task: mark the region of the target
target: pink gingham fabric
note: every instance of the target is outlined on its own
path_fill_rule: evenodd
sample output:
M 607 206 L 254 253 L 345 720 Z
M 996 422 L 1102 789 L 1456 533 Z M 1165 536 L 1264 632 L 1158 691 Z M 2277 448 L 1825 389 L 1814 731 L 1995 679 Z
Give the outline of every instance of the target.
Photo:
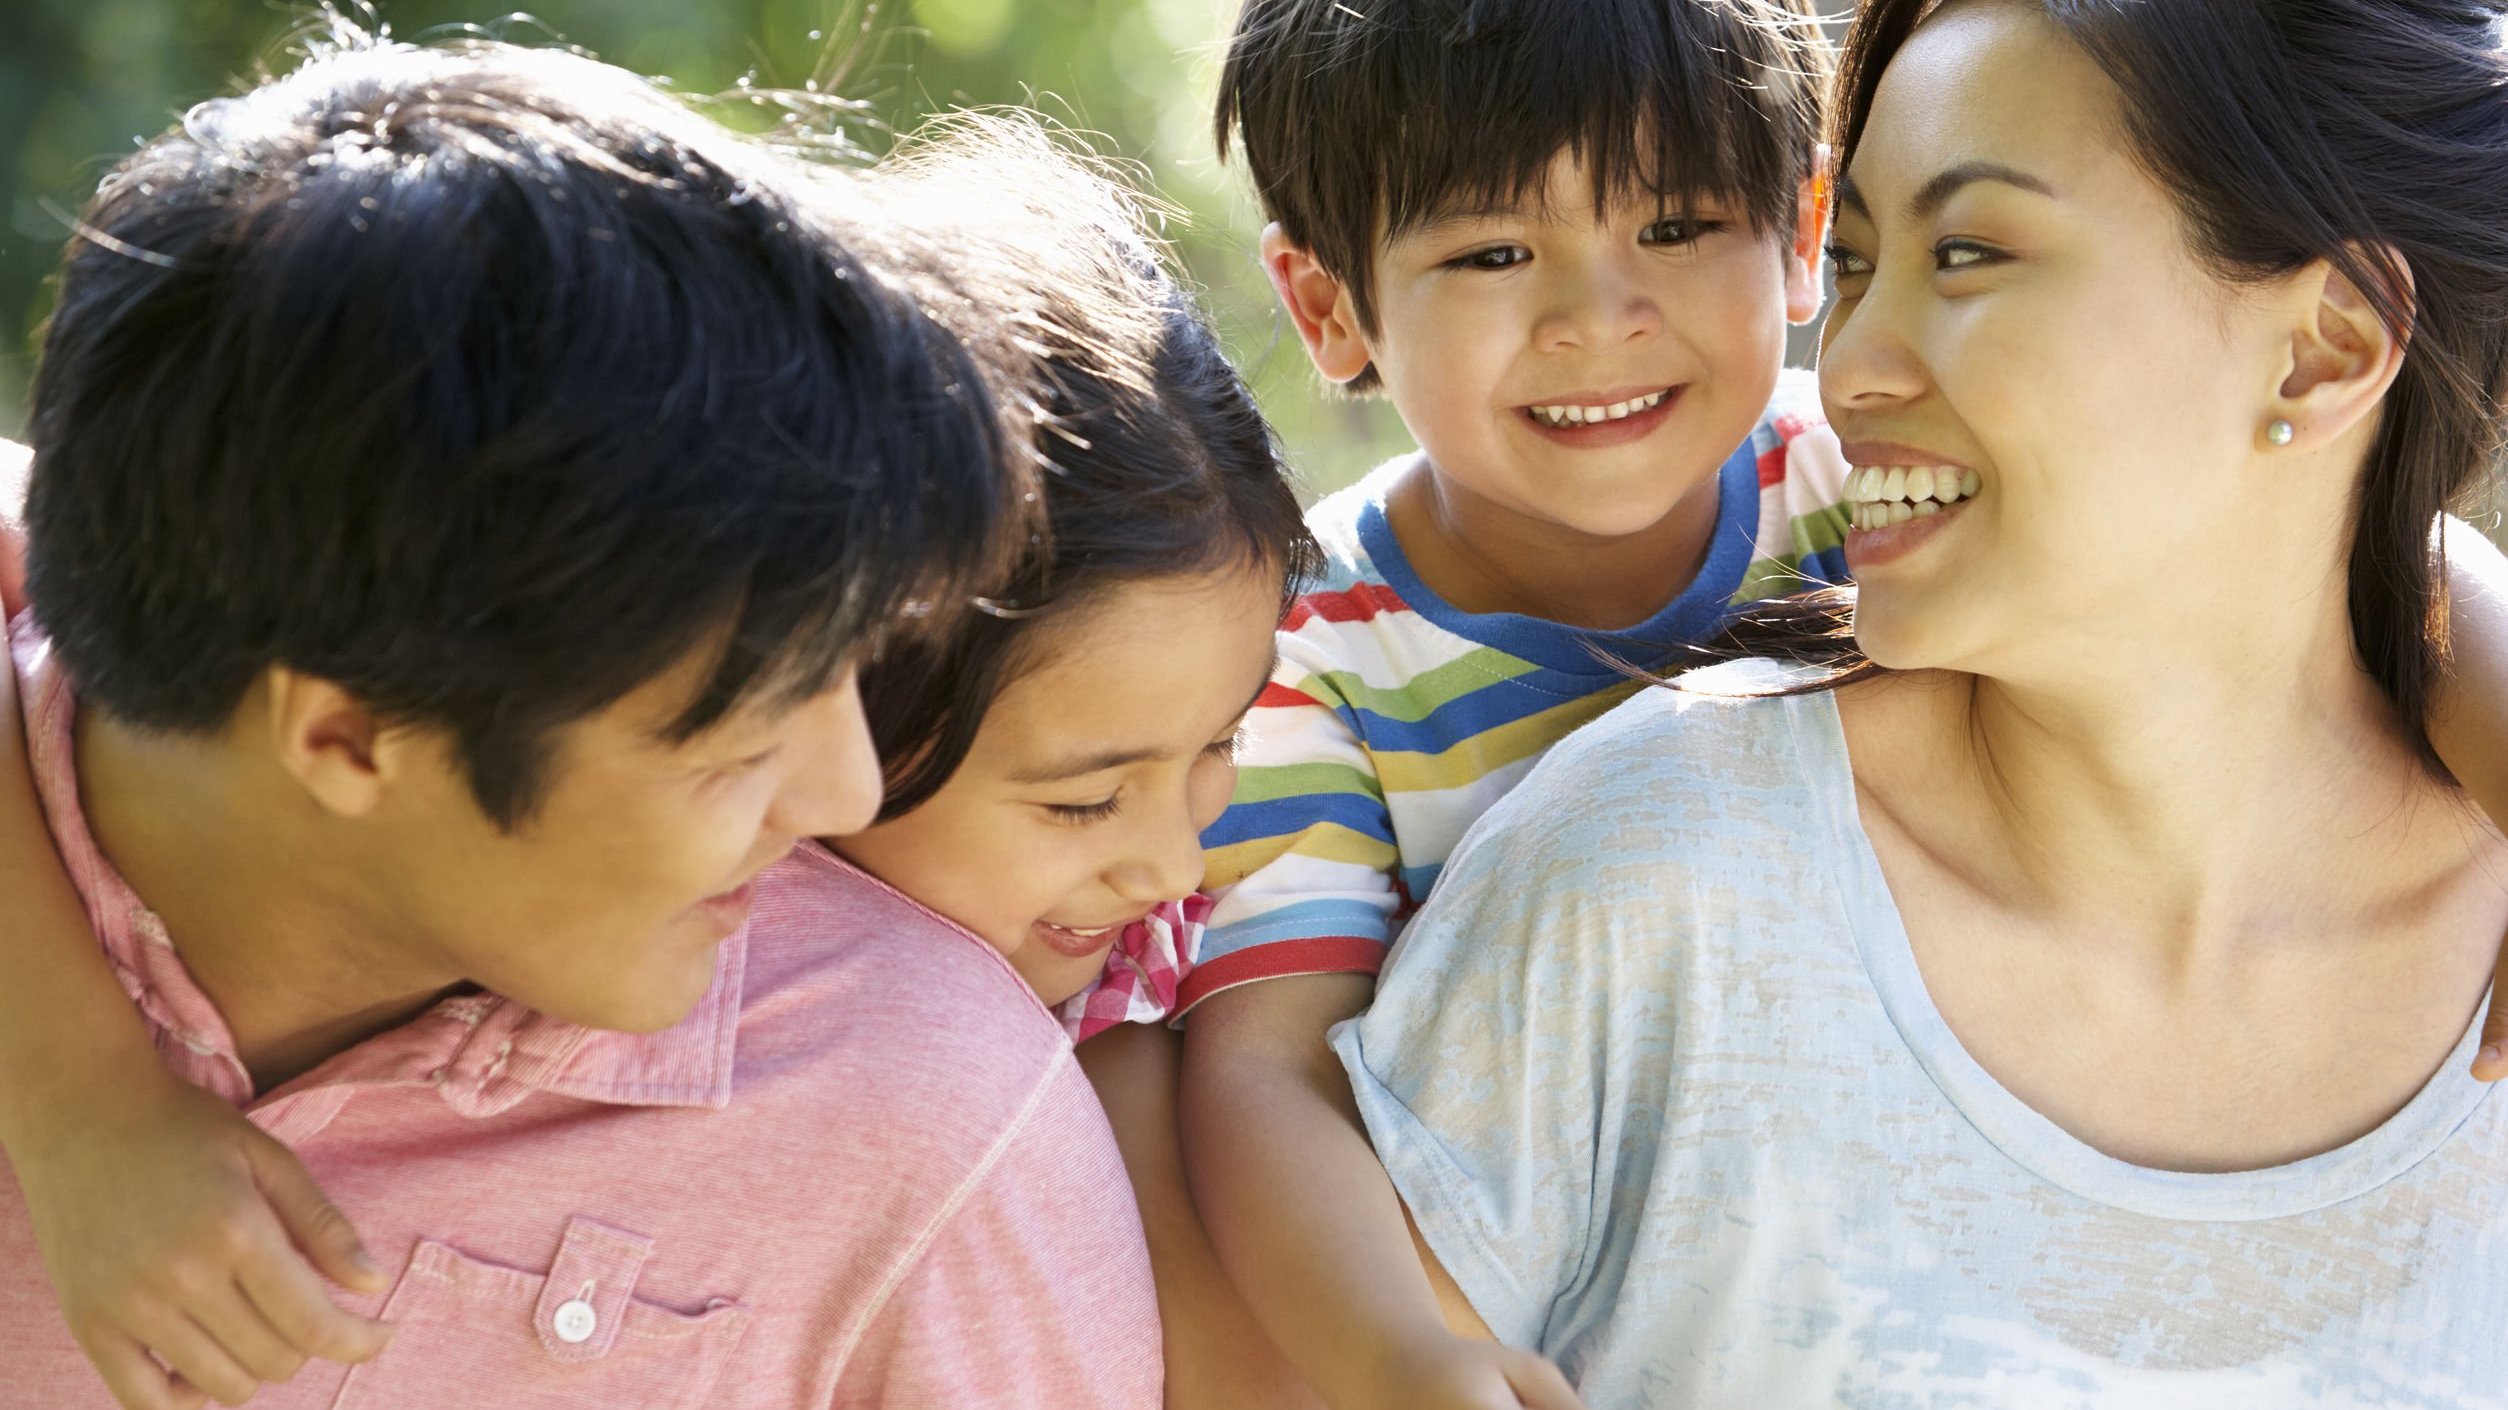
M 1198 959 L 1205 924 L 1214 904 L 1210 897 L 1198 894 L 1158 906 L 1150 915 L 1126 927 L 1108 953 L 1106 971 L 1086 989 L 1061 1005 L 1060 1018 L 1075 1044 L 1120 1024 L 1162 1022 L 1175 1012 L 1180 987 Z
M 215 1003 L 191 978 L 165 928 L 104 857 L 85 827 L 74 769 L 72 698 L 39 632 L 22 620 L 13 638 L 31 754 L 54 838 L 104 950 L 171 1067 L 291 1144 L 396 1280 L 387 1294 L 342 1300 L 399 1324 L 389 1349 L 356 1369 L 319 1361 L 254 1397 L 255 1410 L 794 1410 L 1159 1409 L 1163 1385 L 1158 1315 L 1141 1227 L 1111 1130 L 1055 1019 L 990 947 L 818 847 L 806 845 L 759 877 L 750 925 L 723 945 L 713 989 L 680 1026 L 652 1035 L 601 1032 L 555 1021 L 488 993 L 457 996 L 272 1092 L 254 1092 Z M 0 1168 L 0 1410 L 110 1410 L 112 1399 L 74 1345 L 53 1298 L 15 1179 Z

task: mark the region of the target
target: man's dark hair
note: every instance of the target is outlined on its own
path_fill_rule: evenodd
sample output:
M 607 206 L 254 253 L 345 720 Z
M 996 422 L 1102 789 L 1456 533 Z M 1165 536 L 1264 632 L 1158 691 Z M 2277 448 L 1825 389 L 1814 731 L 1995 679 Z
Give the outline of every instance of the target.
M 1791 231 L 1798 185 L 1811 171 L 1831 53 L 1808 0 L 1247 0 L 1222 70 L 1215 129 L 1222 158 L 1238 141 L 1266 214 L 1349 290 L 1361 327 L 1375 331 L 1372 273 L 1382 243 L 1449 213 L 1512 206 L 1541 191 L 1550 163 L 1564 151 L 1581 156 L 1594 180 L 1597 208 L 1632 191 L 1653 192 L 1672 209 L 1706 197 L 1739 205 L 1759 232 Z M 1356 392 L 1379 385 L 1372 367 L 1350 386 Z
M 868 637 L 917 596 L 957 595 L 995 565 L 1018 489 L 985 388 L 991 372 L 850 253 L 830 179 L 706 119 L 636 77 L 565 52 L 486 44 L 416 49 L 350 38 L 243 96 L 202 104 L 105 179 L 68 252 L 33 394 L 30 516 L 31 600 L 86 700 L 135 727 L 196 733 L 223 724 L 264 669 L 278 665 L 337 683 L 392 721 L 450 731 L 482 809 L 507 828 L 527 818 L 542 792 L 549 731 L 595 712 L 699 650 L 712 653 L 711 674 L 666 733 L 684 740 L 748 703 L 771 707 L 824 689 Z

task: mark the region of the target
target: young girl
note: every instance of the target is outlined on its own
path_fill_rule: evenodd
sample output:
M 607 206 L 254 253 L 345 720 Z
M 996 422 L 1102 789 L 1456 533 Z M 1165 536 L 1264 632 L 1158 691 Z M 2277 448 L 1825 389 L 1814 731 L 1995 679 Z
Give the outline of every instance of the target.
M 1266 426 L 1188 298 L 1164 271 L 1122 189 L 1080 167 L 1031 125 L 969 120 L 870 178 L 873 196 L 914 215 L 919 238 L 897 242 L 891 271 L 972 338 L 1008 321 L 1037 355 L 1023 399 L 1038 418 L 1045 533 L 968 626 L 944 639 L 904 633 L 866 676 L 866 702 L 889 775 L 888 802 L 876 826 L 831 846 L 933 915 L 936 942 L 963 942 L 960 927 L 993 946 L 1078 1037 L 1162 1013 L 1190 956 L 1202 831 L 1229 799 L 1237 724 L 1272 670 L 1274 625 L 1315 552 Z M 126 1406 L 235 1404 L 315 1357 L 360 1361 L 381 1350 L 389 1330 L 334 1304 L 314 1267 L 374 1304 L 385 1282 L 290 1154 L 235 1112 L 165 1073 L 135 1031 L 109 1020 L 127 1011 L 53 865 L 14 742 L 0 768 L 0 881 L 13 906 L 0 1022 L 0 1124 L 72 1328 Z M 1213 1404 L 1223 1391 L 1283 1403 L 1235 1336 L 1206 1354 L 1174 1357 L 1169 1403 Z M 1162 1303 L 1224 1287 L 1199 1245 L 1160 1267 Z M 1017 310 L 952 308 L 953 289 L 1018 287 L 1033 302 Z M 986 277 L 959 281 L 908 253 L 937 246 Z M 1091 1045 L 1122 1065 L 1131 1049 L 1112 1037 Z M 207 1338 L 166 1335 L 175 1323 L 195 1324 Z M 987 238 L 978 218 L 1019 241 Z

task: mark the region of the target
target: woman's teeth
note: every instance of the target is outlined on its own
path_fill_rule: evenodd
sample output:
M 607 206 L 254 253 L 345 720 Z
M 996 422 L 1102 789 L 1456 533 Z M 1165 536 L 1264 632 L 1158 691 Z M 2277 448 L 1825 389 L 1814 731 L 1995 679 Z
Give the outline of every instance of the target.
M 1623 419 L 1632 414 L 1649 409 L 1661 403 L 1669 393 L 1669 388 L 1639 398 L 1598 406 L 1570 405 L 1537 405 L 1529 408 L 1531 415 L 1543 424 L 1554 427 L 1562 427 Z
M 1982 482 L 1975 471 L 1952 467 L 1869 466 L 1852 469 L 1845 483 L 1845 497 L 1853 527 L 1860 530 L 1878 529 L 1935 513 L 1978 494 Z

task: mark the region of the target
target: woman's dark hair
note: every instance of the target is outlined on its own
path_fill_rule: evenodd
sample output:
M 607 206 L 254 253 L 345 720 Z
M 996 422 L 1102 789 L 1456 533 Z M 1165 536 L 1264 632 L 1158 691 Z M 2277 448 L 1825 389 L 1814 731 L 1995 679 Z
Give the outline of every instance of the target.
M 985 324 L 1017 327 L 1034 361 L 1027 399 L 1037 410 L 1044 532 L 957 630 L 897 642 L 862 678 L 871 731 L 887 770 L 883 822 L 928 802 L 962 763 L 994 699 L 1031 662 L 1025 651 L 1038 626 L 1066 617 L 1126 583 L 1240 568 L 1280 573 L 1283 605 L 1320 561 L 1270 430 L 1189 294 L 1168 274 L 1146 234 L 1142 199 L 1067 150 L 1031 120 L 961 114 L 884 166 L 892 208 L 914 212 L 929 246 L 947 246 L 952 265 L 982 267 L 984 288 L 1030 290 L 1024 307 L 974 310 Z
M 2355 649 L 2428 756 L 2422 727 L 2445 649 L 2445 594 L 2431 552 L 2438 516 L 2484 483 L 2502 448 L 2502 376 L 2508 373 L 2508 62 L 2499 0 L 2036 0 L 2039 10 L 2120 89 L 2126 129 L 2138 159 L 2173 196 L 2197 251 L 2224 280 L 2266 282 L 2323 259 L 2357 287 L 2407 348 L 2361 477 L 2347 570 Z M 1858 15 L 1847 41 L 1833 147 L 1842 171 L 1861 141 L 1883 72 L 1937 0 L 1871 0 Z M 1747 614 L 1734 636 L 1740 646 L 1869 670 L 1841 641 L 1852 595 L 1823 592 Z
M 449 733 L 483 811 L 509 828 L 529 816 L 545 782 L 549 732 L 605 706 L 699 650 L 713 654 L 711 675 L 668 730 L 685 739 L 745 701 L 794 699 L 822 690 L 906 603 L 990 579 L 1023 512 L 970 341 L 937 324 L 852 253 L 847 200 L 819 199 L 809 168 L 712 123 L 637 77 L 571 53 L 474 42 L 427 49 L 379 42 L 334 16 L 330 35 L 295 72 L 194 110 L 107 176 L 69 249 L 32 399 L 29 529 L 33 604 L 86 699 L 135 727 L 195 733 L 219 726 L 263 670 L 280 665 L 334 682 L 388 718 Z

